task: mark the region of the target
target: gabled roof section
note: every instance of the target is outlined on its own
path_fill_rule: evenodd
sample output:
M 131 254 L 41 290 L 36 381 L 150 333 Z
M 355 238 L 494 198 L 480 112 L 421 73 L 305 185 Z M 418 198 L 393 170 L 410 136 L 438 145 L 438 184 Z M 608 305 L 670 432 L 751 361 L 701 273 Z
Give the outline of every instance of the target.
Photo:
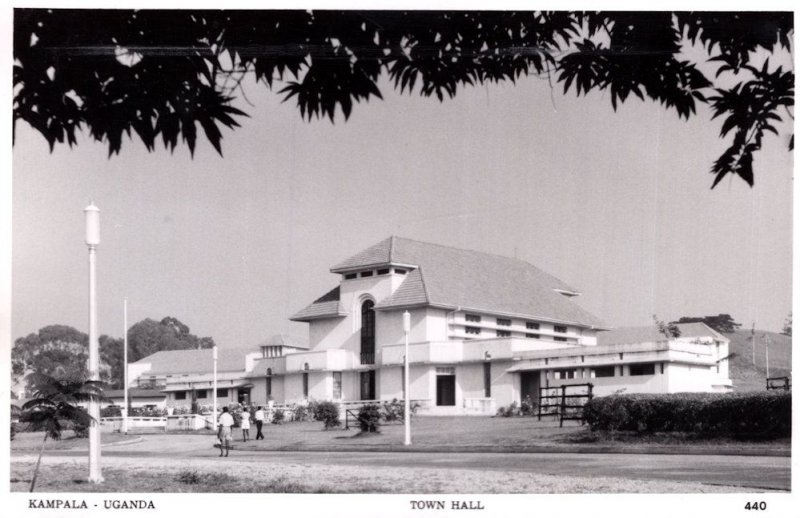
M 344 316 L 345 314 L 340 305 L 340 288 L 337 286 L 305 308 L 300 311 L 291 317 L 290 320 L 303 322 L 307 322 L 315 319 L 337 317 Z
M 600 320 L 576 304 L 568 297 L 556 291 L 578 293 L 576 289 L 525 261 L 487 253 L 460 249 L 395 237 L 391 237 L 335 266 L 332 270 L 351 269 L 382 264 L 397 264 L 416 265 L 394 294 L 377 305 L 376 309 L 392 309 L 416 305 L 426 305 L 512 315 L 555 321 L 590 327 L 605 327 Z
M 635 343 L 664 341 L 669 339 L 654 325 L 649 326 L 627 327 L 614 329 L 598 333 L 597 336 L 598 345 L 614 345 Z M 681 324 L 675 324 L 681 334 L 676 339 L 686 339 L 710 337 L 716 340 L 728 342 L 730 340 L 703 323 L 685 323 Z
M 150 363 L 152 368 L 143 375 L 176 374 L 190 374 L 213 373 L 213 362 L 212 349 L 190 349 L 183 350 L 160 351 L 141 359 L 133 363 Z M 228 349 L 218 348 L 217 371 L 245 371 L 245 358 L 246 354 L 260 353 L 259 349 L 251 347 L 244 349 Z

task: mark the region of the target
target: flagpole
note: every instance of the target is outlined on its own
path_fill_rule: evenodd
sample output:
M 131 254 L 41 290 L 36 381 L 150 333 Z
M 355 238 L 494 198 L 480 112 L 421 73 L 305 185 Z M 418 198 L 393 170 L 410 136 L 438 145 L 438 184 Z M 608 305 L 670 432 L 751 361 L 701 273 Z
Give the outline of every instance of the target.
M 123 412 L 122 410 L 123 424 L 122 428 L 124 434 L 128 434 L 128 411 L 129 407 L 128 392 L 128 333 L 127 306 L 128 300 L 126 296 L 124 299 L 124 314 L 123 323 L 124 327 L 123 342 L 123 383 L 124 403 Z

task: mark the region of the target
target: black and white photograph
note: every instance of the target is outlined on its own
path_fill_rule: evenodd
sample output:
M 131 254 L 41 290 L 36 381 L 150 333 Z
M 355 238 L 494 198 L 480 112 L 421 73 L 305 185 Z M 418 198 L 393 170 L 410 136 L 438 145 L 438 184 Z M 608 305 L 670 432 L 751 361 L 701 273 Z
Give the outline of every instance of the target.
M 13 121 L 7 144 L 7 307 L 8 485 L 14 516 L 83 517 L 114 513 L 159 516 L 249 513 L 250 505 L 308 516 L 372 516 L 540 514 L 535 503 L 549 494 L 547 514 L 574 503 L 586 512 L 615 504 L 620 517 L 649 501 L 656 517 L 702 495 L 729 508 L 726 514 L 788 516 L 796 503 L 792 493 L 792 401 L 794 70 L 794 12 L 760 3 L 741 10 L 537 10 L 531 5 L 334 8 L 145 7 L 61 7 L 54 3 L 8 9 Z

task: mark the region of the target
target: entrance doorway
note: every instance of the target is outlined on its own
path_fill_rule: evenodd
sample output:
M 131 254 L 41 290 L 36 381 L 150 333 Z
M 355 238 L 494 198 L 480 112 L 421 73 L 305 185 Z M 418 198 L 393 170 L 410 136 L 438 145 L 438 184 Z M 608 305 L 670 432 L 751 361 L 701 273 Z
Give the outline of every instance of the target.
M 524 371 L 520 373 L 520 393 L 521 401 L 526 399 L 527 395 L 535 403 L 539 403 L 540 371 Z
M 436 406 L 455 406 L 455 375 L 444 375 L 440 374 L 436 376 Z
M 361 400 L 375 400 L 375 373 L 374 369 L 369 371 L 362 371 L 360 374 L 360 390 Z
M 250 388 L 239 388 L 238 393 L 238 403 L 242 405 L 249 405 L 250 401 Z

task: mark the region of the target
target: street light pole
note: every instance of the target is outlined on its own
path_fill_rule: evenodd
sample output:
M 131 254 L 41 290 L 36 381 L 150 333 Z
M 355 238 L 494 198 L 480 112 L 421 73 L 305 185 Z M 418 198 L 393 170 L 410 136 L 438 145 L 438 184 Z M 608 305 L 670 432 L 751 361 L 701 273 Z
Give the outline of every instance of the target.
M 403 314 L 403 327 L 405 339 L 404 372 L 404 404 L 404 414 L 405 436 L 404 445 L 411 445 L 410 416 L 410 400 L 409 371 L 409 339 L 408 337 L 410 329 L 410 313 L 406 310 Z
M 215 344 L 212 348 L 213 368 L 213 380 L 212 384 L 213 398 L 213 417 L 212 421 L 213 425 L 213 430 L 216 431 L 217 429 L 217 367 L 218 352 L 217 347 Z
M 128 340 L 127 305 L 128 299 L 127 296 L 124 300 L 124 309 L 123 324 L 124 328 L 123 341 L 123 382 L 124 404 L 122 415 L 123 420 L 122 427 L 124 435 L 128 433 L 128 410 L 129 406 L 128 395 Z
M 86 229 L 85 241 L 88 247 L 89 257 L 89 352 L 88 367 L 90 380 L 99 382 L 99 351 L 97 317 L 96 277 L 96 249 L 100 242 L 99 209 L 91 202 L 84 210 Z M 100 464 L 101 457 L 100 430 L 100 411 L 98 399 L 93 399 L 88 402 L 88 408 L 91 419 L 89 430 L 89 482 L 98 483 L 103 481 Z

